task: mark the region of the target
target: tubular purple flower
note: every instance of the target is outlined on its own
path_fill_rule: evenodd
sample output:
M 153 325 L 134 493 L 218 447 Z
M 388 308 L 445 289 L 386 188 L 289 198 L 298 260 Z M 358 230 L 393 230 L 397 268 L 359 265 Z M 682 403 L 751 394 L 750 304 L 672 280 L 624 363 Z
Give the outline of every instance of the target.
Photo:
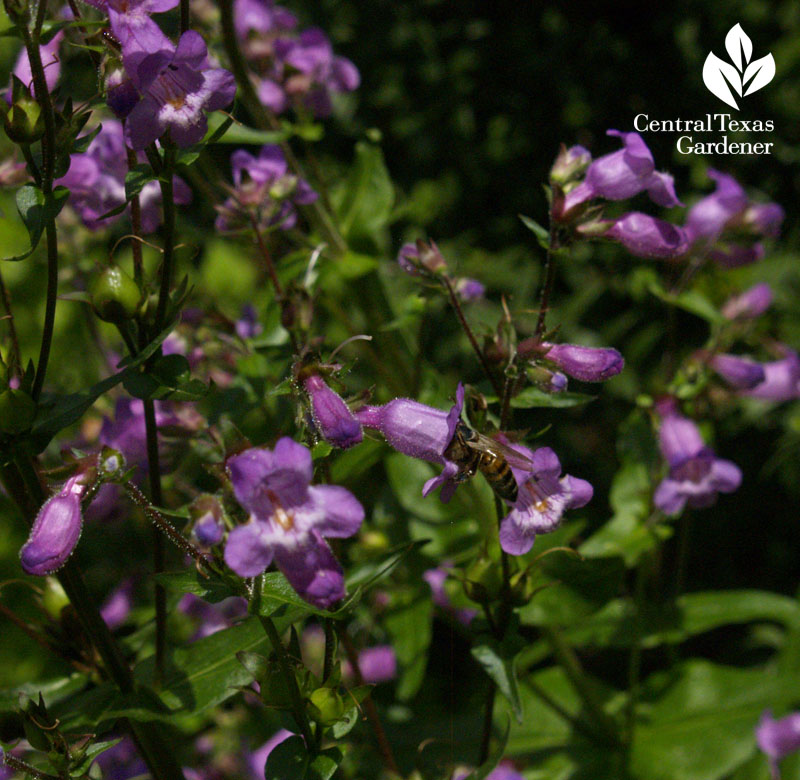
M 520 444 L 508 445 L 530 459 L 532 465 L 529 470 L 523 470 L 511 465 L 519 489 L 517 498 L 510 513 L 501 521 L 499 538 L 501 547 L 507 554 L 520 555 L 527 553 L 533 546 L 536 534 L 553 531 L 560 523 L 565 510 L 585 506 L 593 497 L 593 488 L 589 482 L 570 475 L 561 476 L 561 464 L 555 452 L 546 446 L 533 451 Z
M 83 483 L 84 475 L 80 474 L 68 479 L 59 492 L 46 501 L 38 513 L 27 541 L 20 551 L 21 567 L 29 574 L 40 576 L 51 574 L 61 568 L 71 555 L 81 535 L 83 520 L 81 509 L 81 501 L 89 486 Z
M 516 771 L 513 765 L 510 761 L 503 761 L 493 770 L 486 776 L 486 780 L 524 780 L 524 778 L 520 773 Z M 457 769 L 450 780 L 465 780 L 471 774 L 469 769 Z
M 544 357 L 562 370 L 568 376 L 587 382 L 597 382 L 604 381 L 620 373 L 624 366 L 624 359 L 618 351 L 612 348 L 596 348 L 567 344 L 550 344 L 544 341 L 541 346 L 548 349 Z
M 110 629 L 114 630 L 124 623 L 131 611 L 133 603 L 133 595 L 134 583 L 133 579 L 129 578 L 116 588 L 109 596 L 100 608 L 100 612 L 101 616 Z
M 365 684 L 375 684 L 392 680 L 397 676 L 397 660 L 395 652 L 391 645 L 378 645 L 361 651 L 358 655 L 358 665 Z
M 785 355 L 783 359 L 762 364 L 764 372 L 764 380 L 759 384 L 743 393 L 747 396 L 769 401 L 781 402 L 800 398 L 800 358 L 796 352 L 785 347 L 781 347 Z
M 459 470 L 458 466 L 444 457 L 444 453 L 451 442 L 460 418 L 464 400 L 464 386 L 459 382 L 456 394 L 456 404 L 447 412 L 404 398 L 397 398 L 381 407 L 365 406 L 355 412 L 355 417 L 362 426 L 379 430 L 392 448 L 408 456 L 444 465 L 443 471 L 426 482 L 423 488 L 423 497 L 442 485 L 441 499 L 445 502 L 449 501 L 458 485 L 455 478 Z
M 769 760 L 772 777 L 776 780 L 780 778 L 778 763 L 788 755 L 800 749 L 800 712 L 796 712 L 779 719 L 775 719 L 770 710 L 765 710 L 755 731 L 757 743 L 761 751 L 765 753 Z
M 596 159 L 588 168 L 584 181 L 567 194 L 563 206 L 563 213 L 569 212 L 576 206 L 586 201 L 598 198 L 610 200 L 624 200 L 646 190 L 650 198 L 659 205 L 669 207 L 681 204 L 676 195 L 672 175 L 656 172 L 652 154 L 641 136 L 634 132 L 625 133 L 615 130 L 608 130 L 607 135 L 619 137 L 623 142 L 623 149 Z
M 759 283 L 738 296 L 731 297 L 723 306 L 722 313 L 727 319 L 752 319 L 761 315 L 770 307 L 773 297 L 772 288 L 766 283 Z
M 467 302 L 483 298 L 485 294 L 485 287 L 480 281 L 473 279 L 464 277 L 457 280 L 455 287 L 456 294 L 461 301 Z
M 711 367 L 732 387 L 741 390 L 752 389 L 764 381 L 765 377 L 764 367 L 760 364 L 746 358 L 727 354 L 718 354 L 713 357 L 710 362 Z
M 291 30 L 297 26 L 297 19 L 288 9 L 275 5 L 274 0 L 234 0 L 233 18 L 236 34 L 244 42 L 251 33 L 264 34 L 280 31 Z
M 698 428 L 692 421 L 678 413 L 672 401 L 659 403 L 658 410 L 662 418 L 659 433 L 660 448 L 669 467 L 669 474 L 658 486 L 654 495 L 654 504 L 666 514 L 678 514 L 687 504 L 693 508 L 705 508 L 716 503 L 717 494 L 734 492 L 740 486 L 742 475 L 740 469 L 730 461 L 717 458 L 712 449 L 706 446 Z
M 142 98 L 128 116 L 125 129 L 126 140 L 132 149 L 141 150 L 159 138 L 169 129 L 172 141 L 179 147 L 184 148 L 200 141 L 207 130 L 206 112 L 223 108 L 232 102 L 236 88 L 234 76 L 225 69 L 209 67 L 206 44 L 198 33 L 189 30 L 180 37 L 177 48 L 164 48 L 144 56 L 130 75 Z
M 631 254 L 643 258 L 666 259 L 678 257 L 686 253 L 690 244 L 685 231 L 680 227 L 640 212 L 630 212 L 617 219 L 603 235 L 622 244 Z
M 257 312 L 254 306 L 248 303 L 243 306 L 240 318 L 235 323 L 235 330 L 237 335 L 243 340 L 255 338 L 263 332 L 263 326 L 259 321 Z
M 48 92 L 52 92 L 58 81 L 61 70 L 61 64 L 58 52 L 60 44 L 64 36 L 63 32 L 59 32 L 47 43 L 40 46 L 40 55 L 45 74 L 45 79 Z M 19 78 L 21 82 L 29 88 L 34 97 L 36 96 L 30 64 L 26 48 L 24 46 L 19 54 L 13 70 L 13 75 Z M 6 94 L 7 103 L 11 101 L 11 90 L 9 89 Z
M 334 485 L 310 486 L 313 469 L 310 450 L 284 436 L 273 449 L 251 448 L 229 459 L 227 466 L 237 500 L 250 514 L 250 522 L 233 530 L 229 535 L 225 550 L 225 562 L 241 577 L 251 577 L 260 574 L 274 560 L 299 595 L 311 603 L 325 609 L 344 597 L 345 591 L 342 569 L 323 537 L 350 537 L 359 530 L 364 516 L 363 507 L 348 490 Z
M 415 244 L 409 242 L 403 244 L 397 255 L 397 263 L 404 271 L 410 275 L 419 275 L 419 270 L 418 266 L 419 260 L 419 252 Z
M 748 203 L 747 195 L 739 183 L 729 175 L 710 169 L 707 174 L 716 184 L 715 192 L 701 199 L 688 212 L 685 227 L 692 243 L 701 237 L 713 241 L 719 238 L 729 223 L 743 213 Z
M 303 381 L 304 387 L 310 398 L 314 425 L 324 440 L 337 447 L 348 448 L 362 441 L 362 433 L 360 425 L 342 398 L 326 384 L 324 380 L 317 375 L 310 375 Z

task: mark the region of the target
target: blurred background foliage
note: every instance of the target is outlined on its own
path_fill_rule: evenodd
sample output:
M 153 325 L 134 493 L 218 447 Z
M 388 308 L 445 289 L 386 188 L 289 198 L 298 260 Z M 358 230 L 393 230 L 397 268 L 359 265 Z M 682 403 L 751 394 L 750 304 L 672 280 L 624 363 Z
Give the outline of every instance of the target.
M 745 101 L 740 118 L 775 120 L 773 156 L 685 156 L 675 150 L 676 133 L 644 134 L 660 169 L 674 173 L 678 193 L 686 204 L 711 190 L 707 166 L 731 173 L 750 191 L 781 204 L 787 213 L 782 239 L 760 264 L 735 271 L 718 271 L 707 279 L 705 292 L 715 303 L 759 280 L 769 281 L 776 293 L 776 305 L 767 318 L 773 335 L 800 350 L 800 261 L 796 204 L 800 189 L 800 5 L 794 2 L 561 3 L 422 0 L 294 0 L 291 5 L 303 22 L 327 29 L 338 52 L 353 60 L 361 71 L 362 88 L 342 101 L 323 141 L 313 149 L 334 191 L 352 160 L 354 140 L 378 137 L 397 193 L 390 236 L 368 253 L 380 260 L 368 274 L 346 267 L 327 271 L 323 280 L 343 308 L 354 298 L 352 330 L 342 326 L 341 312 L 320 301 L 317 330 L 329 348 L 357 331 L 374 334 L 373 346 L 362 348 L 344 383 L 352 394 L 370 386 L 377 401 L 404 394 L 445 408 L 459 378 L 482 386 L 480 372 L 445 302 L 427 294 L 395 268 L 394 257 L 403 240 L 432 237 L 458 272 L 487 284 L 488 299 L 467 305 L 468 317 L 480 335 L 492 333 L 502 314 L 501 299 L 530 330 L 544 256 L 517 214 L 547 222 L 543 185 L 560 143 L 582 143 L 597 156 L 618 148 L 605 129 L 631 130 L 635 114 L 646 113 L 653 119 L 696 118 L 729 110 L 705 89 L 700 75 L 707 51 L 723 52 L 726 30 L 739 21 L 753 41 L 756 53 L 773 52 L 778 69 L 774 82 Z M 593 404 L 573 410 L 522 410 L 514 426 L 537 432 L 553 425 L 540 440 L 557 450 L 566 470 L 593 482 L 596 498 L 583 512 L 587 536 L 609 519 L 609 484 L 619 466 L 617 431 L 639 427 L 628 423 L 637 394 L 664 390 L 670 348 L 689 351 L 705 341 L 707 324 L 687 313 L 677 314 L 678 344 L 670 343 L 664 325 L 667 307 L 646 290 L 653 269 L 670 279 L 674 269 L 634 260 L 615 247 L 594 244 L 579 248 L 560 268 L 550 324 L 559 325 L 561 340 L 619 348 L 632 370 L 605 384 Z M 694 517 L 684 590 L 758 588 L 795 595 L 800 575 L 800 407 L 796 401 L 764 414 L 763 405 L 745 404 L 743 413 L 709 408 L 709 416 L 718 418 L 716 450 L 742 467 L 743 487 Z M 192 303 L 235 319 L 244 303 L 253 301 L 265 325 L 265 352 L 240 363 L 240 383 L 205 403 L 212 418 L 225 411 L 259 444 L 294 429 L 294 411 L 282 397 L 256 398 L 288 369 L 269 349 L 270 337 L 279 342 L 276 308 L 248 244 L 211 235 L 212 212 L 207 201 L 180 210 L 179 235 L 187 241 L 180 262 L 196 286 Z M 458 501 L 450 508 L 402 492 L 416 463 L 398 470 L 387 449 L 367 444 L 333 463 L 356 493 L 376 506 L 372 522 L 394 537 L 394 521 L 414 514 L 410 536 L 437 536 L 427 555 L 452 549 L 464 527 L 451 523 L 463 508 Z M 61 303 L 48 383 L 65 391 L 79 389 L 110 370 L 92 349 L 88 310 L 81 303 Z M 131 547 L 150 533 L 146 527 L 113 526 L 90 533 L 76 552 L 98 594 L 110 590 Z M 24 354 L 35 355 L 44 296 L 44 266 L 40 249 L 31 261 L 2 267 L 13 298 Z M 62 293 L 74 288 L 112 249 L 125 230 L 117 225 L 101 244 L 64 224 Z M 47 674 L 47 661 L 24 636 L 16 634 L 4 649 L 0 685 Z M 724 662 L 748 660 L 745 630 L 731 627 L 695 639 L 690 652 Z M 0 581 L 18 576 L 17 552 L 24 539 L 23 525 L 3 503 L 8 531 L 0 535 Z M 6 256 L 25 243 L 10 192 L 0 192 L 0 243 Z M 227 176 L 228 147 L 218 147 L 204 162 L 204 177 Z M 63 89 L 86 100 L 96 89 L 89 66 Z M 0 68 L 10 71 L 18 44 L 5 37 L 0 40 Z M 617 657 L 612 650 L 593 659 L 594 669 L 614 677 Z M 672 540 L 657 563 L 670 583 L 676 563 Z M 473 483 L 462 501 L 489 506 L 486 485 Z M 285 261 L 287 279 L 302 271 L 304 259 Z M 99 323 L 100 336 L 114 343 L 113 331 Z M 434 643 L 452 643 L 453 638 L 436 633 Z M 663 599 L 656 578 L 651 600 Z M 76 49 L 66 57 L 87 59 Z

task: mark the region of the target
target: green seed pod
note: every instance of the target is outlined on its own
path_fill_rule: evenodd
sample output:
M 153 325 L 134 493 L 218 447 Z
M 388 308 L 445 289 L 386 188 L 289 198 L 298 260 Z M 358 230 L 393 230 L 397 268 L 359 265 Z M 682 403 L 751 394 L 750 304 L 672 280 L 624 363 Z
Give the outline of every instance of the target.
M 70 604 L 69 599 L 61 585 L 54 577 L 47 577 L 45 580 L 45 586 L 41 596 L 41 603 L 43 608 L 48 615 L 55 620 L 59 620 L 61 615 L 62 609 Z
M 112 266 L 105 270 L 90 283 L 89 290 L 93 307 L 98 317 L 109 322 L 119 322 L 132 318 L 136 312 L 141 298 L 141 293 L 134 280 L 118 267 Z
M 19 389 L 8 388 L 0 394 L 0 431 L 9 434 L 17 434 L 29 430 L 36 414 L 36 404 L 28 394 Z
M 324 726 L 330 726 L 339 721 L 344 716 L 344 705 L 340 696 L 334 689 L 327 687 L 322 687 L 317 689 L 311 694 L 310 701 L 308 705 L 309 713 L 312 719 Z

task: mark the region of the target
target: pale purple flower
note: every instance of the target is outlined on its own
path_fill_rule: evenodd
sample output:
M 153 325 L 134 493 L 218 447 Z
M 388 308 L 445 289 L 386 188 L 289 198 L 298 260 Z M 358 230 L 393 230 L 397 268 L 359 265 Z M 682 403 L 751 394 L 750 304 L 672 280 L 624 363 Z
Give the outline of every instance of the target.
M 168 40 L 154 21 L 150 18 L 150 14 L 168 11 L 178 5 L 179 0 L 84 0 L 89 4 L 107 13 L 112 32 L 122 48 L 124 58 L 135 51 L 149 53 L 164 48 L 169 44 Z
M 237 35 L 244 43 L 253 32 L 262 35 L 275 32 L 290 30 L 296 27 L 297 20 L 293 13 L 284 7 L 275 5 L 274 0 L 234 0 L 233 16 L 235 30 Z
M 689 243 L 686 233 L 682 228 L 665 221 L 640 212 L 630 212 L 615 220 L 602 236 L 617 241 L 633 255 L 644 258 L 667 259 L 681 256 L 689 249 Z
M 720 375 L 731 387 L 741 390 L 748 390 L 754 388 L 765 380 L 765 371 L 762 365 L 747 358 L 726 354 L 717 354 L 710 359 L 710 364 L 714 371 Z
M 423 488 L 423 497 L 442 485 L 441 498 L 444 502 L 449 501 L 459 483 L 456 478 L 459 472 L 458 465 L 446 459 L 444 454 L 452 440 L 459 422 L 464 400 L 464 386 L 459 382 L 456 395 L 456 402 L 448 412 L 405 398 L 397 398 L 382 406 L 365 406 L 355 412 L 355 416 L 362 426 L 379 430 L 392 447 L 402 453 L 412 457 L 444 465 L 443 471 L 426 482 Z
M 456 294 L 461 301 L 467 302 L 483 298 L 485 294 L 485 286 L 477 280 L 470 278 L 463 277 L 458 279 L 455 285 L 455 290 Z
M 324 380 L 318 375 L 310 375 L 303 380 L 303 385 L 310 398 L 314 426 L 325 441 L 337 447 L 348 448 L 362 441 L 362 435 L 361 426 L 342 398 L 326 384 Z
M 61 64 L 59 56 L 59 47 L 64 35 L 60 30 L 49 42 L 40 46 L 40 54 L 45 74 L 45 79 L 48 92 L 52 92 L 58 81 L 61 70 Z M 13 70 L 13 75 L 17 77 L 24 85 L 30 89 L 32 95 L 36 97 L 30 64 L 26 48 L 22 47 Z M 6 101 L 11 102 L 11 88 L 6 93 Z
M 668 400 L 660 403 L 657 408 L 661 418 L 659 433 L 660 448 L 669 468 L 668 476 L 659 484 L 654 495 L 654 503 L 663 512 L 670 515 L 679 513 L 687 504 L 693 508 L 703 508 L 713 505 L 717 499 L 717 494 L 734 492 L 739 487 L 742 477 L 740 469 L 731 461 L 720 459 L 705 443 L 695 423 L 677 412 L 673 401 Z
M 551 344 L 543 341 L 542 347 L 547 349 L 544 357 L 554 364 L 570 377 L 588 382 L 597 382 L 604 381 L 620 373 L 624 366 L 624 359 L 618 351 L 612 348 L 597 348 L 568 344 Z
M 243 306 L 240 318 L 235 323 L 235 330 L 237 335 L 244 340 L 255 338 L 263 332 L 263 326 L 259 321 L 257 312 L 254 306 L 248 303 Z
M 125 736 L 120 742 L 98 755 L 94 761 L 101 770 L 100 775 L 106 780 L 126 780 L 147 774 L 147 767 L 130 737 Z
M 433 603 L 444 611 L 452 614 L 462 625 L 469 625 L 478 614 L 477 610 L 470 608 L 455 608 L 452 603 L 445 587 L 445 583 L 449 575 L 450 568 L 446 562 L 440 566 L 426 570 L 423 574 L 423 579 L 427 582 L 431 589 Z
M 250 226 L 253 219 L 261 228 L 277 227 L 284 230 L 292 229 L 297 223 L 296 206 L 311 204 L 319 197 L 306 181 L 292 173 L 279 145 L 263 146 L 257 158 L 241 148 L 231 155 L 232 176 L 234 187 L 229 198 L 217 209 L 219 213 L 215 225 L 218 230 L 227 230 L 242 226 Z
M 230 627 L 234 621 L 245 616 L 247 612 L 247 601 L 242 597 L 230 597 L 215 604 L 211 604 L 191 593 L 186 593 L 178 603 L 177 607 L 180 612 L 198 621 L 198 627 L 190 641 L 196 641 Z
M 68 172 L 54 183 L 67 187 L 70 191 L 69 203 L 90 230 L 97 230 L 123 218 L 123 214 L 102 218 L 104 214 L 124 204 L 126 200 L 125 189 L 125 179 L 128 169 L 122 124 L 115 120 L 107 120 L 103 124 L 99 133 L 90 143 L 85 153 L 72 154 Z M 161 223 L 161 190 L 157 181 L 151 181 L 146 184 L 139 194 L 143 233 L 153 233 Z M 173 177 L 174 199 L 177 204 L 188 204 L 191 200 L 191 191 L 182 179 Z
M 728 319 L 752 319 L 761 315 L 770 307 L 773 297 L 772 288 L 766 283 L 758 283 L 739 295 L 731 298 L 725 303 L 722 309 L 722 314 Z
M 520 444 L 509 445 L 531 461 L 531 466 L 521 470 L 514 462 L 510 464 L 518 485 L 518 495 L 509 514 L 500 523 L 500 546 L 506 552 L 515 556 L 527 553 L 533 545 L 537 533 L 546 533 L 552 531 L 560 525 L 563 514 L 568 509 L 579 508 L 587 504 L 593 496 L 593 488 L 588 481 L 569 475 L 561 476 L 562 467 L 556 453 L 546 446 L 533 451 Z
M 563 213 L 567 213 L 576 206 L 587 201 L 599 198 L 610 200 L 624 200 L 646 190 L 652 201 L 666 208 L 681 204 L 675 193 L 673 177 L 669 174 L 656 172 L 652 154 L 641 136 L 634 132 L 627 133 L 608 129 L 607 135 L 619 137 L 623 143 L 623 149 L 594 160 L 588 167 L 584 181 L 567 194 L 563 206 Z
M 221 109 L 232 102 L 236 88 L 232 73 L 220 68 L 211 68 L 208 61 L 206 44 L 198 33 L 189 30 L 180 37 L 177 48 L 163 48 L 144 57 L 130 75 L 142 98 L 128 116 L 125 129 L 126 141 L 135 151 L 143 149 L 169 131 L 171 140 L 178 146 L 183 148 L 199 142 L 207 130 L 206 112 Z
M 775 719 L 770 710 L 765 710 L 755 731 L 757 744 L 763 753 L 768 757 L 773 780 L 780 780 L 779 762 L 788 755 L 800 749 L 800 712 L 796 712 L 779 719 Z
M 523 776 L 515 770 L 514 765 L 509 761 L 503 761 L 493 770 L 486 776 L 486 780 L 524 780 Z M 457 769 L 450 780 L 465 780 L 471 772 L 467 769 Z
M 200 544 L 206 547 L 211 547 L 221 542 L 224 534 L 224 526 L 222 520 L 222 509 L 218 500 L 213 496 L 205 494 L 198 497 L 193 503 L 190 510 L 191 516 L 194 520 L 193 533 Z
M 785 347 L 781 347 L 785 357 L 779 360 L 761 364 L 764 371 L 764 381 L 742 394 L 764 400 L 780 402 L 800 398 L 800 358 L 796 352 Z
M 20 551 L 21 567 L 29 574 L 40 576 L 51 574 L 61 568 L 71 555 L 81 535 L 83 520 L 81 509 L 81 502 L 89 487 L 84 481 L 84 474 L 79 474 L 67 480 L 58 492 L 46 501 L 39 511 L 35 520 L 27 541 Z
M 229 535 L 225 550 L 225 562 L 241 577 L 252 577 L 261 573 L 274 561 L 295 589 L 303 598 L 319 607 L 327 608 L 345 596 L 343 571 L 323 537 L 348 537 L 358 532 L 364 516 L 363 507 L 348 490 L 334 485 L 310 486 L 313 470 L 310 450 L 285 436 L 277 442 L 274 449 L 251 448 L 229 459 L 227 466 L 237 500 L 250 514 L 250 522 L 234 529 Z
M 294 734 L 285 729 L 279 729 L 268 741 L 252 752 L 247 753 L 246 757 L 246 761 L 249 777 L 253 780 L 264 780 L 266 762 L 270 754 L 276 747 Z
M 402 245 L 397 256 L 397 263 L 404 271 L 410 275 L 419 275 L 418 263 L 419 261 L 419 253 L 416 244 L 408 242 Z
M 406 243 L 401 246 L 397 256 L 398 265 L 409 275 L 416 276 L 425 271 L 436 273 L 446 270 L 447 266 L 443 257 L 435 242 L 431 240 L 428 242 Z
M 101 616 L 110 629 L 114 630 L 124 623 L 131 611 L 133 603 L 133 597 L 134 583 L 133 579 L 129 578 L 112 591 L 112 592 L 101 606 L 100 611 Z
M 391 645 L 379 645 L 361 650 L 358 655 L 358 667 L 364 682 L 368 684 L 376 684 L 393 680 L 397 675 L 397 660 L 395 652 Z M 352 672 L 348 663 L 344 669 L 346 676 Z

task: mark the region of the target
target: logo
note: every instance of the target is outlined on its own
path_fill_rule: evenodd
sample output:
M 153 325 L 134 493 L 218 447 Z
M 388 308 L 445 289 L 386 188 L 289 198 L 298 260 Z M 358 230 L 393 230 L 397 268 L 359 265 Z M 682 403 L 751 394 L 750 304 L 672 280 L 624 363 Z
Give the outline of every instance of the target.
M 716 97 L 735 109 L 739 109 L 734 93 L 740 98 L 748 96 L 765 86 L 774 78 L 776 70 L 772 53 L 752 61 L 753 44 L 738 22 L 726 35 L 725 44 L 731 63 L 719 58 L 711 51 L 708 55 L 703 66 L 703 79 L 706 86 Z

